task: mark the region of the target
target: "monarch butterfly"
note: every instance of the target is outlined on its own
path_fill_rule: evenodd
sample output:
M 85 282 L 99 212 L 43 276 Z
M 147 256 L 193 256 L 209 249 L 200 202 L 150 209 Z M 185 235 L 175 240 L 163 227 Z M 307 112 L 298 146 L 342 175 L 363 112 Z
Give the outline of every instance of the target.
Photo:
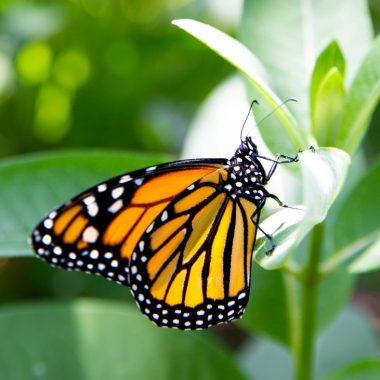
M 50 213 L 34 230 L 31 237 L 33 247 L 38 256 L 52 265 L 70 270 L 79 270 L 100 275 L 129 287 L 142 313 L 159 326 L 183 329 L 202 329 L 239 318 L 243 315 L 249 298 L 251 262 L 261 210 L 269 197 L 282 204 L 277 197 L 266 190 L 265 186 L 273 174 L 278 164 L 297 161 L 297 157 L 278 155 L 273 159 L 260 156 L 256 145 L 249 136 L 243 140 L 231 159 L 197 159 L 177 161 L 147 168 L 119 176 L 90 188 Z M 261 162 L 262 158 L 273 162 L 267 174 Z M 263 231 L 272 244 L 271 251 L 275 248 L 270 236 Z

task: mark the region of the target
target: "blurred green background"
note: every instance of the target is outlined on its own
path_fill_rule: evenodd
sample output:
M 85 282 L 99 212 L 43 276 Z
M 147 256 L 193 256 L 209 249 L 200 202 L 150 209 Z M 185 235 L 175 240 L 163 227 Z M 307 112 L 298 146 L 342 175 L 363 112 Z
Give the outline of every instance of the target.
M 39 150 L 67 147 L 106 147 L 169 152 L 179 152 L 189 120 L 200 103 L 208 93 L 231 69 L 207 49 L 179 31 L 169 23 L 173 18 L 190 17 L 211 22 L 214 18 L 212 7 L 206 1 L 174 0 L 119 1 L 97 0 L 73 0 L 69 1 L 2 1 L 0 25 L 0 154 L 4 156 Z M 224 26 L 222 20 L 215 25 Z
M 199 106 L 214 87 L 233 72 L 232 68 L 208 49 L 169 23 L 174 18 L 193 18 L 213 25 L 232 35 L 239 36 L 239 11 L 242 1 L 192 0 L 113 0 L 17 1 L 2 0 L 0 6 L 0 155 L 4 157 L 45 150 L 89 147 L 123 149 L 179 155 L 189 125 Z M 0 302 L 51 297 L 62 298 L 84 296 L 129 299 L 129 292 L 124 288 L 84 274 L 53 270 L 41 261 L 33 259 L 0 260 Z M 380 315 L 380 272 L 365 275 L 356 297 L 375 317 Z M 365 158 L 369 163 L 380 156 L 380 108 L 377 109 L 365 141 Z M 380 0 L 371 0 L 369 4 L 376 32 L 380 32 Z M 232 344 L 238 344 L 242 336 L 235 334 Z

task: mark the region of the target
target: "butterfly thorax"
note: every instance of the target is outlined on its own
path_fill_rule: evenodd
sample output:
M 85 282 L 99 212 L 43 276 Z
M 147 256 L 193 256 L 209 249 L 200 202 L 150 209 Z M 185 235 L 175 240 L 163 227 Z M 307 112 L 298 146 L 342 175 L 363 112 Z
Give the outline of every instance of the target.
M 241 143 L 233 156 L 229 161 L 227 170 L 229 174 L 229 181 L 231 193 L 237 196 L 244 196 L 254 200 L 255 203 L 260 203 L 264 197 L 262 189 L 266 182 L 266 174 L 265 170 L 257 157 L 258 153 L 256 145 L 252 141 L 250 137 L 247 137 L 247 139 Z

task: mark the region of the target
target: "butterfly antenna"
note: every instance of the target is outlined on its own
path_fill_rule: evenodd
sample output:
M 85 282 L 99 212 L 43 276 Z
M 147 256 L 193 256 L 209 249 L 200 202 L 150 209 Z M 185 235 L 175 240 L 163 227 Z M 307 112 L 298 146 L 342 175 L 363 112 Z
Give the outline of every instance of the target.
M 289 98 L 287 99 L 277 106 L 270 112 L 257 123 L 256 126 L 260 125 L 263 122 L 277 111 L 277 110 L 285 105 L 290 102 L 298 102 L 298 99 L 294 98 Z
M 252 111 L 254 104 L 259 105 L 259 102 L 257 100 L 253 100 L 250 105 L 248 113 L 243 123 L 241 130 L 240 137 L 242 143 L 243 141 L 243 134 L 244 128 L 248 119 L 250 114 Z

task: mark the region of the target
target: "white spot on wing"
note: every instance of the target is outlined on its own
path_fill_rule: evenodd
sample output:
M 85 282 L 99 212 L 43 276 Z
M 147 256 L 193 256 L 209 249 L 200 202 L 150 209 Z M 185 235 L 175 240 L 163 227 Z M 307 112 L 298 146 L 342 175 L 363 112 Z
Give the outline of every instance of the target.
M 49 218 L 53 219 L 57 216 L 57 212 L 56 211 L 53 211 L 49 214 Z
M 46 219 L 43 224 L 44 224 L 44 227 L 48 229 L 51 229 L 53 225 L 53 221 L 49 218 L 50 219 Z
M 168 218 L 168 213 L 166 210 L 162 213 L 161 220 L 162 222 L 163 220 L 163 222 L 167 220 Z
M 146 232 L 149 233 L 153 230 L 154 224 L 154 223 L 153 221 L 147 229 Z
M 92 203 L 87 206 L 87 210 L 88 214 L 92 217 L 94 217 L 98 214 L 99 208 L 96 202 L 94 202 Z
M 106 184 L 102 184 L 97 187 L 98 192 L 105 192 L 103 191 L 107 190 L 107 186 Z
M 83 233 L 83 240 L 86 242 L 90 243 L 94 243 L 97 239 L 99 235 L 99 234 L 98 230 L 94 227 L 92 226 L 90 226 L 86 228 Z
M 49 235 L 44 235 L 42 239 L 43 244 L 47 245 L 51 244 L 52 240 L 51 236 Z
M 129 175 L 125 175 L 121 177 L 119 181 L 119 183 L 125 183 L 131 180 L 133 178 Z
M 91 203 L 95 202 L 95 197 L 91 195 L 92 196 L 89 196 L 83 199 L 83 201 L 86 205 L 90 205 Z
M 109 212 L 114 213 L 115 213 L 120 210 L 123 206 L 123 201 L 120 199 L 118 200 L 111 205 L 108 209 Z
M 90 258 L 95 260 L 98 259 L 99 255 L 99 252 L 96 250 L 92 250 L 90 253 Z
M 119 187 L 112 190 L 112 197 L 115 199 L 119 198 L 123 193 L 124 191 L 124 187 Z
M 55 248 L 54 246 L 53 253 L 57 255 L 61 255 L 62 253 L 62 248 L 58 246 L 56 246 Z
M 118 261 L 114 259 L 114 260 L 111 261 L 111 266 L 115 268 L 118 267 Z

